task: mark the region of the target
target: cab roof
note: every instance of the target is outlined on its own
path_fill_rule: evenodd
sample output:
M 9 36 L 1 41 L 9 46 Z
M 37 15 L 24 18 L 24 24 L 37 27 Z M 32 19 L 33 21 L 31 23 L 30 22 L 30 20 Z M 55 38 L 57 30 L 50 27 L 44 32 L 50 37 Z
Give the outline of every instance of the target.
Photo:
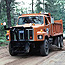
M 50 13 L 34 13 L 30 14 L 23 14 L 20 16 L 18 17 L 22 17 L 33 16 L 46 16 L 46 15 L 50 16 Z

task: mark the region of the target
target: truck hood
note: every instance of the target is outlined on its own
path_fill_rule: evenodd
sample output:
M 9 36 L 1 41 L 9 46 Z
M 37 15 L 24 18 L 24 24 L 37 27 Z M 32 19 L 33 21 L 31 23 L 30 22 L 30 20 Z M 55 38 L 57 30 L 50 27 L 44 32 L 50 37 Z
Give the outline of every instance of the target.
M 41 26 L 44 26 L 44 24 L 37 24 L 30 26 L 30 24 L 26 24 L 22 25 L 17 25 L 12 27 L 30 27 L 37 28 Z

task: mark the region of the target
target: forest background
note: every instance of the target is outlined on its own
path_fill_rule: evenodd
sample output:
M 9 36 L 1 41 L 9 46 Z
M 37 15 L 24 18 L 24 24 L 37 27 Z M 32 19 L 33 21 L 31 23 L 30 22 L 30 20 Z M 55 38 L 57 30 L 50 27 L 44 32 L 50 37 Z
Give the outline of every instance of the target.
M 23 14 L 35 13 L 44 12 L 48 12 L 52 14 L 50 15 L 54 16 L 55 21 L 56 20 L 58 20 L 62 19 L 63 21 L 63 26 L 64 30 L 62 31 L 65 31 L 65 0 L 31 0 L 31 3 L 28 3 L 28 7 L 26 4 L 28 2 L 26 2 L 23 0 L 20 1 L 22 2 L 18 2 L 15 0 L 0 0 L 0 24 L 4 22 L 8 23 L 7 24 L 7 28 L 8 27 L 16 25 L 17 20 L 18 16 L 22 15 Z M 7 33 L 4 29 L 4 27 L 0 25 L 0 44 L 5 43 L 7 43 L 6 38 L 6 33 Z M 26 7 L 23 7 L 24 6 Z

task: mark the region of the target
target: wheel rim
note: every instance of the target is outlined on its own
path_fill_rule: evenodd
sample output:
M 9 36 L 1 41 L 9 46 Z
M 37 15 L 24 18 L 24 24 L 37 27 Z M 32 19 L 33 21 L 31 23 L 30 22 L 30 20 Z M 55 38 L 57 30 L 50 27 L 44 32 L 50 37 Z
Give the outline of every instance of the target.
M 46 39 L 45 46 L 45 51 L 47 55 L 48 53 L 48 49 L 49 51 L 48 45 L 48 41 Z

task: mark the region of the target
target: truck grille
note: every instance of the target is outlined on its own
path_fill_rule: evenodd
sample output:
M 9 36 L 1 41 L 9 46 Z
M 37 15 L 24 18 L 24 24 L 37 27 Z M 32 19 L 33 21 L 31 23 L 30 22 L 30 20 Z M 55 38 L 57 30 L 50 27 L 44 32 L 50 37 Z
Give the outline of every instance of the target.
M 19 32 L 19 38 L 20 40 L 24 39 L 24 30 L 20 31 Z
M 26 29 L 26 38 L 29 40 L 33 40 L 33 37 L 34 33 L 33 35 L 33 29 Z
M 26 41 L 24 40 L 29 41 L 33 41 L 34 39 L 34 35 L 33 37 L 34 33 L 33 35 L 33 29 L 25 29 L 21 30 L 19 29 L 15 29 L 17 30 L 12 31 L 14 30 L 11 30 L 11 40 L 14 41 Z

